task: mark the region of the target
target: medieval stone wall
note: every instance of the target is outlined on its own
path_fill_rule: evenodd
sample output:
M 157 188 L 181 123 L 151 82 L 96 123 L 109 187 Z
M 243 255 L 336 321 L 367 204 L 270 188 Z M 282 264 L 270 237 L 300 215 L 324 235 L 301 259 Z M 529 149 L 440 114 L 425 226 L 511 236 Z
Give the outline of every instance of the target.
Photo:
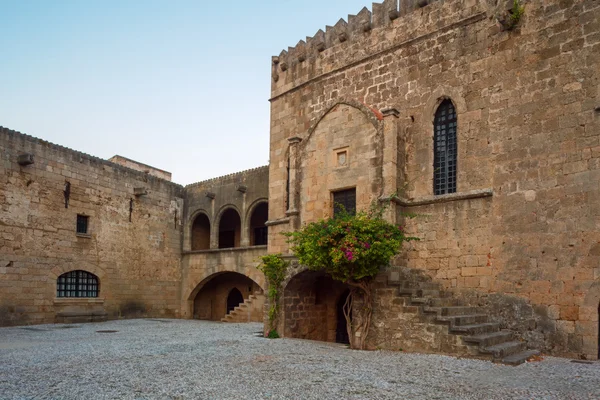
M 2 207 L 0 213 L 0 325 L 43 323 L 53 322 L 60 314 L 73 315 L 94 313 L 111 318 L 138 316 L 179 316 L 181 271 L 180 263 L 182 228 L 183 188 L 170 182 L 16 132 L 0 128 L 0 196 Z M 83 270 L 99 277 L 99 296 L 95 298 L 57 298 L 57 278 L 65 272 Z M 77 214 L 88 217 L 88 231 L 84 234 L 76 233 Z M 17 161 L 19 156 L 26 153 L 33 155 L 33 164 L 21 166 Z M 137 196 L 133 195 L 136 188 L 145 194 Z
M 189 185 L 185 188 L 184 237 L 183 242 L 181 294 L 182 316 L 189 317 L 194 315 L 194 301 L 204 286 L 224 272 L 233 272 L 241 274 L 255 282 L 260 291 L 265 288 L 264 276 L 256 267 L 259 263 L 259 257 L 267 253 L 267 245 L 255 245 L 252 237 L 253 217 L 261 206 L 267 205 L 269 169 L 265 166 Z M 223 217 L 227 213 L 239 216 L 238 226 L 234 227 L 228 226 L 227 229 L 234 229 L 235 235 L 234 245 L 230 248 L 219 248 L 219 232 Z M 201 227 L 194 225 L 199 217 L 205 222 Z M 197 251 L 194 244 L 205 244 Z
M 386 1 L 337 24 L 273 58 L 272 71 L 270 181 L 270 252 L 287 252 L 286 242 L 277 236 L 278 232 L 298 228 L 298 221 L 309 222 L 306 197 L 289 208 L 285 182 L 291 182 L 291 195 L 314 193 L 315 198 L 328 198 L 331 188 L 318 181 L 302 181 L 301 168 L 319 168 L 318 161 L 310 161 L 299 149 L 328 111 L 359 102 L 375 110 L 397 109 L 396 187 L 379 188 L 384 196 L 400 193 L 398 219 L 406 210 L 422 216 L 404 223 L 408 232 L 423 239 L 409 246 L 399 264 L 424 270 L 434 279 L 479 304 L 485 305 L 509 327 L 516 327 L 534 346 L 553 354 L 591 358 L 598 357 L 598 309 L 600 290 L 598 202 L 600 175 L 600 5 L 593 0 L 525 2 L 525 15 L 514 30 L 504 30 L 494 17 L 507 9 L 490 7 L 485 0 L 445 0 L 412 10 L 412 1 L 397 10 L 395 1 Z M 433 196 L 433 115 L 443 99 L 450 99 L 458 112 L 458 182 L 456 194 Z M 349 154 L 360 159 L 362 155 L 349 140 L 334 147 L 349 146 Z M 369 175 L 361 170 L 354 175 L 357 182 Z

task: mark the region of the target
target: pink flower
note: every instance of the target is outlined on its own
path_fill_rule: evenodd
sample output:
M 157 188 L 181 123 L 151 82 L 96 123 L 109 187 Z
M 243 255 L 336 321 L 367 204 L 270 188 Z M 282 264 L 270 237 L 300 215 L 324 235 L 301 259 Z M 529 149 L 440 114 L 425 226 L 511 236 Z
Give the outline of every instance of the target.
M 369 249 L 371 247 L 369 243 L 365 242 L 364 244 L 363 242 L 363 246 L 367 249 Z
M 346 253 L 345 254 L 348 261 L 352 261 L 353 259 L 353 253 L 350 251 L 346 251 Z

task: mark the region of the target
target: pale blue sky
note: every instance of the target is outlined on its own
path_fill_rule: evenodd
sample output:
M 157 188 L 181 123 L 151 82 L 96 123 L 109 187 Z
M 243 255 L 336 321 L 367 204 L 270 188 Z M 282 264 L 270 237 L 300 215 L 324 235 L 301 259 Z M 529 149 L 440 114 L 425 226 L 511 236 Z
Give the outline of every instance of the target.
M 270 68 L 271 56 L 324 28 L 370 4 L 362 0 L 245 1 L 221 1 L 81 0 L 64 1 L 0 0 L 0 125 L 103 158 L 118 154 L 170 171 L 176 183 L 186 184 L 268 163 Z

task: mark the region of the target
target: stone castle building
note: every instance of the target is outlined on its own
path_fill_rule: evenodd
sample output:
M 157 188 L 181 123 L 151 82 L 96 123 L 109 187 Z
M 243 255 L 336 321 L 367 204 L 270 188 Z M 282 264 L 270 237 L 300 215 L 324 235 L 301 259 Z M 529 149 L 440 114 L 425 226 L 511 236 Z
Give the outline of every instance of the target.
M 519 363 L 535 351 L 576 358 L 599 358 L 600 250 L 600 7 L 596 0 L 523 1 L 524 13 L 517 21 L 510 18 L 511 0 L 385 1 L 322 30 L 272 59 L 270 166 L 182 187 L 171 182 L 169 173 L 118 156 L 106 161 L 4 129 L 0 138 L 2 163 L 0 230 L 0 325 L 145 316 L 241 321 L 262 320 L 265 280 L 256 267 L 259 255 L 281 253 L 294 260 L 281 233 L 333 214 L 333 201 L 363 209 L 382 199 L 393 199 L 393 207 L 386 217 L 422 240 L 412 243 L 377 277 L 373 321 L 367 345 L 379 348 L 442 352 Z M 326 276 L 294 266 L 285 282 L 279 331 L 283 336 L 332 341 L 345 341 L 339 310 L 348 288 Z M 418 214 L 413 220 L 404 218 L 407 212 Z

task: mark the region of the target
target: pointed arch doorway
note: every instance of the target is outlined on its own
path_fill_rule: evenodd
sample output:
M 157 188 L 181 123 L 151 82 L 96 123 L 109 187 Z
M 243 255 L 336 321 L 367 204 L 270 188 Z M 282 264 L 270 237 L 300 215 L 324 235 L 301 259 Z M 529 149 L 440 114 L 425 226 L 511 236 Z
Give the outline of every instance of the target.
M 237 288 L 233 288 L 229 293 L 228 297 L 227 298 L 227 309 L 226 314 L 228 314 L 232 311 L 240 304 L 244 302 L 244 300 L 243 296 L 239 290 Z

